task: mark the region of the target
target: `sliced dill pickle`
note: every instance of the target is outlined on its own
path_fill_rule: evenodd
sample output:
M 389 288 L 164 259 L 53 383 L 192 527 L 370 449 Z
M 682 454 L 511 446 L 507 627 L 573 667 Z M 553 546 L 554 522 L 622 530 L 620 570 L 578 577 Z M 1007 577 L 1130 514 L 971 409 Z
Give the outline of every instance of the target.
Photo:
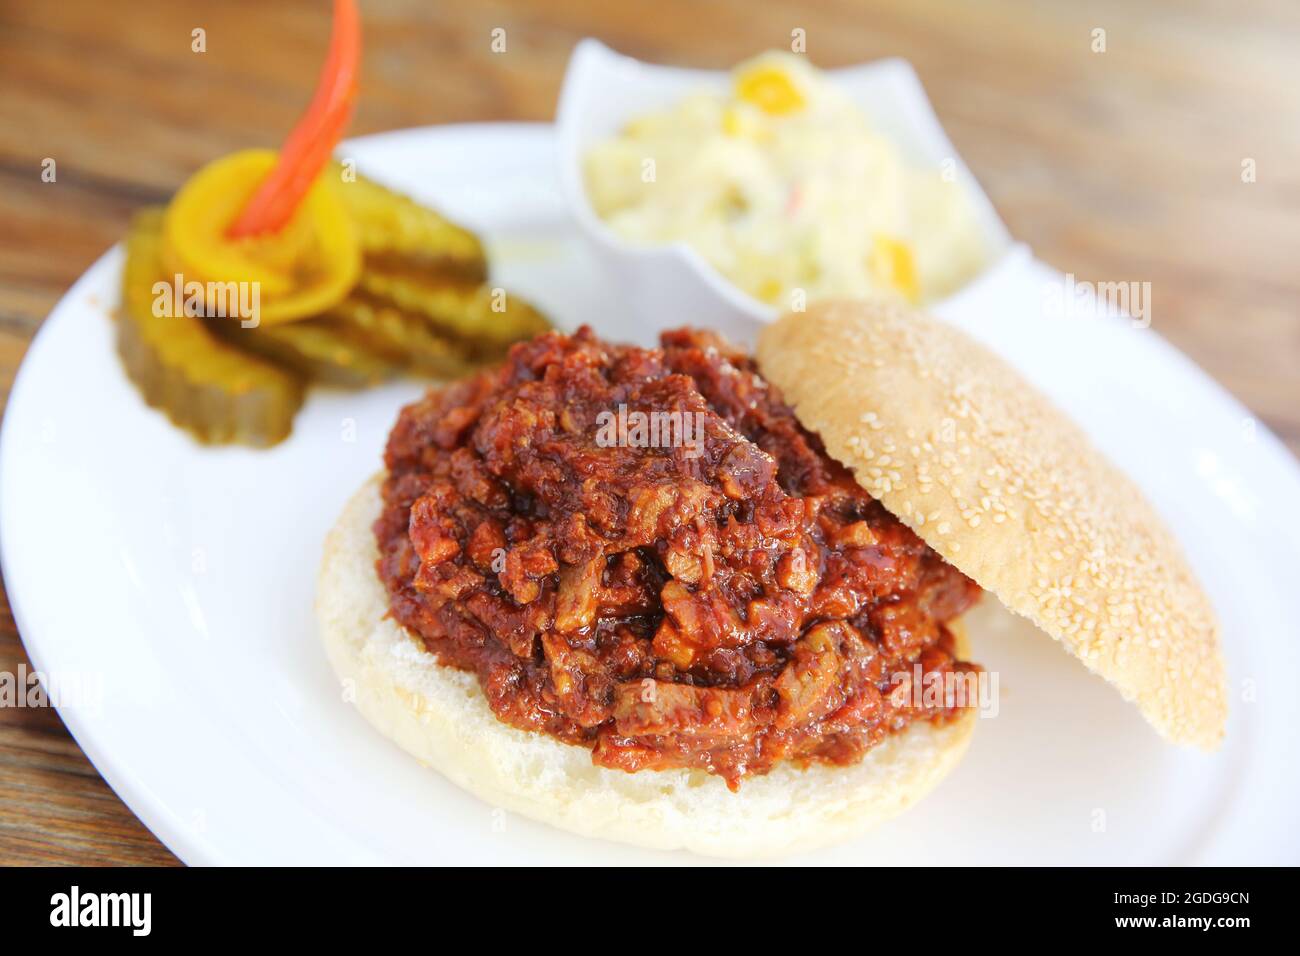
M 127 237 L 122 302 L 114 314 L 118 349 L 126 371 L 149 405 L 162 410 L 176 424 L 206 443 L 235 442 L 257 446 L 275 445 L 290 433 L 294 415 L 303 401 L 303 382 L 296 376 L 220 342 L 209 331 L 200 317 L 188 315 L 173 302 L 164 302 L 165 308 L 154 309 L 161 297 L 154 292 L 155 283 L 164 281 L 162 262 L 162 209 L 144 210 L 134 217 Z
M 367 265 L 394 271 L 408 271 L 418 274 L 434 270 L 453 274 L 467 281 L 477 283 L 487 279 L 487 263 L 482 244 L 476 235 L 452 222 L 437 212 L 360 175 L 345 176 L 343 168 L 335 166 L 341 182 L 338 192 L 358 229 L 360 242 Z
M 443 275 L 407 276 L 367 267 L 359 282 L 359 290 L 369 298 L 387 303 L 407 313 L 421 315 L 440 333 L 463 342 L 473 354 L 489 356 L 502 353 L 509 344 L 534 336 L 550 328 L 549 321 L 521 297 L 487 285 L 466 283 Z
M 456 378 L 469 373 L 482 364 L 485 357 L 476 356 L 462 344 L 434 330 L 423 316 L 405 312 L 392 305 L 355 293 L 328 313 L 330 320 L 349 326 L 374 349 L 390 356 L 400 356 L 409 369 L 439 378 Z
M 345 387 L 362 387 L 378 383 L 397 374 L 405 363 L 400 356 L 389 350 L 376 349 L 352 328 L 327 314 L 323 316 L 280 325 L 243 328 L 237 323 L 218 318 L 208 324 L 224 341 L 236 347 L 248 350 L 315 381 Z

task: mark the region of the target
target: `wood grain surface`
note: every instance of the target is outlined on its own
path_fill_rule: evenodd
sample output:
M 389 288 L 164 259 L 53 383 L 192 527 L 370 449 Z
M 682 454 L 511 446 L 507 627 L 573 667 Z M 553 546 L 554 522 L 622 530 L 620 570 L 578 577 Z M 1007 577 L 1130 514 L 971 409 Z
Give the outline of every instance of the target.
M 809 57 L 827 67 L 897 54 L 913 62 L 955 144 L 1014 233 L 1046 260 L 1082 280 L 1151 282 L 1152 325 L 1232 391 L 1295 451 L 1300 444 L 1300 5 L 1288 0 L 1226 4 L 1208 0 L 1011 2 L 1007 0 L 775 3 L 768 0 L 564 0 L 453 2 L 361 0 L 366 52 L 354 134 L 454 121 L 551 118 L 566 59 L 576 40 L 590 34 L 643 59 L 722 68 L 766 48 L 787 46 L 796 27 L 805 30 Z M 27 344 L 65 288 L 122 234 L 133 207 L 164 201 L 201 163 L 239 147 L 276 145 L 311 95 L 329 30 L 325 0 L 135 0 L 0 0 L 0 394 L 6 396 Z M 51 709 L 0 708 L 0 863 L 130 864 L 175 861 L 99 778 Z M 6 602 L 0 605 L 0 669 L 15 674 L 27 661 Z M 39 173 L 46 157 L 57 162 L 57 182 L 43 183 Z M 506 52 L 490 51 L 491 32 L 506 30 Z M 191 51 L 193 29 L 206 30 L 206 53 Z M 1105 31 L 1106 52 L 1093 52 L 1098 29 Z M 1245 162 L 1254 161 L 1254 182 L 1242 181 Z

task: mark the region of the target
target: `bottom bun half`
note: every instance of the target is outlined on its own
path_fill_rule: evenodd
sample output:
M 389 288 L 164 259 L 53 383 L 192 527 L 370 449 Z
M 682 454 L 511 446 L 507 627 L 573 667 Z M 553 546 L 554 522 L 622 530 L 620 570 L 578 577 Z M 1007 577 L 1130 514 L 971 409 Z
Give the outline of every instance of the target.
M 977 715 L 973 707 L 948 726 L 917 723 L 901 734 L 888 737 L 859 763 L 847 766 L 780 764 L 769 774 L 745 779 L 735 794 L 716 776 L 689 770 L 625 772 L 594 766 L 588 749 L 504 725 L 492 714 L 473 674 L 440 666 L 401 625 L 386 617 L 389 600 L 375 570 L 377 549 L 371 527 L 381 509 L 380 478 L 375 477 L 353 496 L 327 538 L 318 582 L 317 615 L 326 650 L 338 677 L 348 685 L 358 710 L 378 730 L 420 761 L 489 803 L 577 834 L 659 849 L 685 849 L 707 855 L 738 858 L 782 855 L 844 841 L 903 811 L 927 793 L 956 765 L 969 743 Z

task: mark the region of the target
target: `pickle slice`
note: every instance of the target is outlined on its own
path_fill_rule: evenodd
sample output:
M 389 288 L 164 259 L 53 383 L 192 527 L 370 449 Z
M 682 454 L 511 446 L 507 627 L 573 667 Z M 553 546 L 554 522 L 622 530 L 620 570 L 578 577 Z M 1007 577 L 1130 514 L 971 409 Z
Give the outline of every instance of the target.
M 294 415 L 303 401 L 303 382 L 296 376 L 223 344 L 208 331 L 202 319 L 174 307 L 155 311 L 155 282 L 165 281 L 161 264 L 163 210 L 154 207 L 135 215 L 128 234 L 121 306 L 114 312 L 118 350 L 126 370 L 148 404 L 163 411 L 176 424 L 207 444 L 235 442 L 262 447 L 276 444 L 290 433 Z
M 485 284 L 468 283 L 440 274 L 415 277 L 367 267 L 359 282 L 359 290 L 369 298 L 388 303 L 406 313 L 423 316 L 436 332 L 463 342 L 471 354 L 488 359 L 501 355 L 511 343 L 532 337 L 550 328 L 549 322 L 523 298 Z
M 338 191 L 358 229 L 360 241 L 367 265 L 398 272 L 406 271 L 418 274 L 430 271 L 446 272 L 473 283 L 485 281 L 487 274 L 487 263 L 482 243 L 473 233 L 455 224 L 437 212 L 358 174 L 345 176 L 342 167 L 335 166 L 342 182 Z
M 411 370 L 439 378 L 456 378 L 474 371 L 482 362 L 461 343 L 434 330 L 423 316 L 406 312 L 388 303 L 374 300 L 362 294 L 355 293 L 331 311 L 329 319 L 349 326 L 374 349 L 390 356 L 399 356 Z
M 335 319 L 328 313 L 323 316 L 274 326 L 262 325 L 255 328 L 243 328 L 238 323 L 220 319 L 211 320 L 208 325 L 228 344 L 250 351 L 311 380 L 343 387 L 356 388 L 376 384 L 397 374 L 405 363 L 401 356 L 388 349 L 377 349 L 353 328 Z

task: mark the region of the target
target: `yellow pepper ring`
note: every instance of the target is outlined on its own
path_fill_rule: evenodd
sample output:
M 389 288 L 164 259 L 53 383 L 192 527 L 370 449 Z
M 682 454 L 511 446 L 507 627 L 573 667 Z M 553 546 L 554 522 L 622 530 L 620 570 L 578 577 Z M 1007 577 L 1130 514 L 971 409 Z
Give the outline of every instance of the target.
M 290 221 L 279 232 L 232 240 L 225 234 L 249 197 L 274 166 L 277 153 L 269 150 L 244 150 L 216 160 L 197 172 L 178 192 L 167 209 L 164 224 L 164 263 L 186 282 L 243 282 L 256 284 L 260 321 L 271 325 L 320 314 L 345 298 L 360 277 L 362 255 L 356 228 L 336 190 L 343 187 L 333 181 L 330 165 L 311 187 Z

